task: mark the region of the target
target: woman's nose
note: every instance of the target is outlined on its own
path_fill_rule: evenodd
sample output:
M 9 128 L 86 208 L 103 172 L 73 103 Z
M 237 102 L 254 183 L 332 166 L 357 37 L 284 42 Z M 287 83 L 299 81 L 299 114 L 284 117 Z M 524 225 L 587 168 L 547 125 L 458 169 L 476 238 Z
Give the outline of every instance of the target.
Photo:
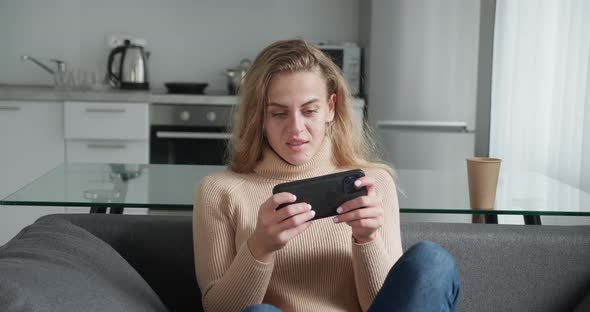
M 304 128 L 304 123 L 303 116 L 302 116 L 298 113 L 293 113 L 295 114 L 291 114 L 291 116 L 289 120 L 288 128 L 291 133 L 300 133 Z

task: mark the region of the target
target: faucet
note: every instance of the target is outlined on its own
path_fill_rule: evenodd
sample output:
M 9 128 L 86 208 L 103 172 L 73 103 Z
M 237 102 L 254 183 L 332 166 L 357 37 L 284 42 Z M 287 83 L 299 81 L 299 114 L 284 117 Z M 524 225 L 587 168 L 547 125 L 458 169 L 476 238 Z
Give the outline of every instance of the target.
M 22 61 L 26 61 L 29 60 L 40 66 L 42 68 L 48 72 L 53 75 L 56 73 L 56 71 L 34 58 L 30 56 L 26 55 L 22 55 L 21 58 Z M 65 62 L 57 59 L 50 59 L 50 61 L 55 62 L 57 66 L 57 71 L 59 73 L 64 73 L 67 71 L 67 67 Z

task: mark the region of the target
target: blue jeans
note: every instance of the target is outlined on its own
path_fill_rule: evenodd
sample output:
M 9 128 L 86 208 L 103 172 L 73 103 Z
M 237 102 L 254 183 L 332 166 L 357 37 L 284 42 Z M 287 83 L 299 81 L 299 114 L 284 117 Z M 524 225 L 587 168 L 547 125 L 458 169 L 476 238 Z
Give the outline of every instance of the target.
M 408 312 L 413 311 L 454 311 L 459 293 L 460 287 L 454 258 L 444 249 L 433 242 L 425 241 L 416 244 L 409 248 L 395 264 L 389 272 L 384 284 L 369 308 L 369 312 L 396 311 Z M 246 307 L 242 312 L 280 312 L 279 308 L 266 304 L 259 304 Z

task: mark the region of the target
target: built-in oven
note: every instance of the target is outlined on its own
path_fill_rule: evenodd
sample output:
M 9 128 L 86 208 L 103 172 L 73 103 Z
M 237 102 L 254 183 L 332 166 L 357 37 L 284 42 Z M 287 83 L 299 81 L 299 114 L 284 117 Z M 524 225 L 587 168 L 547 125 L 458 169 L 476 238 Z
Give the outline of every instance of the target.
M 157 164 L 188 164 L 221 165 L 225 164 L 227 146 L 230 136 L 229 127 L 233 105 L 159 104 L 151 104 L 150 149 L 150 163 Z

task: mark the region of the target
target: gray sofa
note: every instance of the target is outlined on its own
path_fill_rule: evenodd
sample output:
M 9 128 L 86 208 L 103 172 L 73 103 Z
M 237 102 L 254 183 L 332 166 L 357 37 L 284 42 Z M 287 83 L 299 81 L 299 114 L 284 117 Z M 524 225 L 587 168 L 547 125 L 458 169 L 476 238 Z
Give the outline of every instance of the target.
M 0 311 L 7 311 L 202 311 L 200 293 L 194 277 L 191 225 L 191 217 L 112 215 L 68 215 L 44 216 L 0 249 Z M 459 224 L 413 223 L 402 225 L 403 247 L 407 248 L 418 241 L 429 240 L 438 243 L 447 249 L 456 259 L 462 286 L 457 311 L 590 311 L 590 226 L 535 226 Z M 52 256 L 40 257 L 39 253 Z

